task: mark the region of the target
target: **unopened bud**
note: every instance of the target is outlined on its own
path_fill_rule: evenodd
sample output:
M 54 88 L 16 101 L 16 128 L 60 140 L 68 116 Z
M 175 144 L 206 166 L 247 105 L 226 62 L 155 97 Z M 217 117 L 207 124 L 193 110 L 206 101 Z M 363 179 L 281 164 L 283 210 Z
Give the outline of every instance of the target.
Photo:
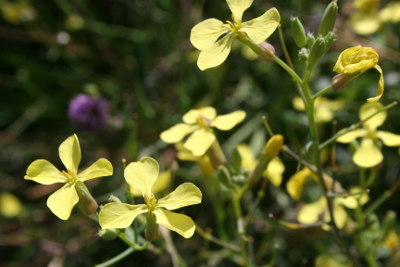
M 235 148 L 232 153 L 232 164 L 233 168 L 237 173 L 241 170 L 242 162 L 242 158 L 237 148 Z
M 311 48 L 315 41 L 315 38 L 313 34 L 309 32 L 307 34 L 306 40 L 307 38 L 307 47 L 310 48 Z
M 328 52 L 328 51 L 331 47 L 335 39 L 335 34 L 331 32 L 330 32 L 323 38 L 325 39 L 325 43 L 326 47 L 325 46 L 326 52 Z
M 120 231 L 119 229 L 102 229 L 98 231 L 98 236 L 105 240 L 112 240 L 119 236 Z
M 335 24 L 336 18 L 338 11 L 337 1 L 335 0 L 329 4 L 324 13 L 319 27 L 318 34 L 324 36 L 333 30 Z
M 278 133 L 270 138 L 264 148 L 263 153 L 267 158 L 272 159 L 276 157 L 279 152 L 282 148 L 284 140 L 284 137 Z
M 274 46 L 269 43 L 265 42 L 263 42 L 259 45 L 260 49 L 261 47 L 262 53 L 257 54 L 259 55 L 261 59 L 271 62 L 274 60 L 275 50 Z
M 291 27 L 293 38 L 296 44 L 299 48 L 303 48 L 307 44 L 307 40 L 304 27 L 303 26 L 300 20 L 296 17 L 292 17 L 291 20 Z
M 317 63 L 325 53 L 326 52 L 326 48 L 325 41 L 323 37 L 318 37 L 312 46 L 310 50 L 310 53 L 308 57 L 308 61 L 313 64 Z
M 157 223 L 156 222 L 156 217 L 154 213 L 149 211 L 148 213 L 147 211 L 146 218 L 147 226 L 145 230 L 145 239 L 151 242 L 155 241 L 158 238 L 159 234 L 159 228 Z
M 303 49 L 300 49 L 298 55 L 300 60 L 307 60 L 309 55 L 309 49 L 305 48 L 301 48 Z
M 91 215 L 95 213 L 98 209 L 98 205 L 96 201 L 92 196 L 85 185 L 84 186 L 83 182 L 78 180 L 75 184 L 75 189 L 79 197 L 79 204 L 80 206 L 87 215 Z
M 349 82 L 360 74 L 360 72 L 358 73 L 351 73 L 353 74 L 345 73 L 341 73 L 337 75 L 335 75 L 332 79 L 332 90 L 335 91 L 345 88 Z

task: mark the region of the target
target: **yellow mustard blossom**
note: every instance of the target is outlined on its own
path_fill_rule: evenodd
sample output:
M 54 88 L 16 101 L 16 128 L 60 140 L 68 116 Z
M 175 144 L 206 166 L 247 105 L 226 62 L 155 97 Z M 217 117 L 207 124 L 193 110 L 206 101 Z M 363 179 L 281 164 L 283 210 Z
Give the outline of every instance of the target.
M 263 173 L 263 177 L 265 177 L 275 186 L 280 186 L 282 180 L 282 176 L 285 170 L 285 167 L 280 158 L 276 157 L 270 161 L 267 167 Z M 246 144 L 241 144 L 236 147 L 242 158 L 242 167 L 248 171 L 252 171 L 255 167 L 257 163 L 252 152 L 250 147 Z
M 8 192 L 3 192 L 1 193 L 0 194 L 0 214 L 6 217 L 15 217 L 19 215 L 22 209 L 22 205 L 19 199 L 14 195 Z
M 318 183 L 318 179 L 315 173 L 314 173 L 308 168 L 303 168 L 303 169 L 297 172 L 289 178 L 288 182 L 286 184 L 286 188 L 289 194 L 293 199 L 298 200 L 300 199 L 303 188 L 306 181 L 308 177 L 314 178 L 313 179 Z
M 72 210 L 75 205 L 79 201 L 79 197 L 75 187 L 77 183 L 82 183 L 88 180 L 100 177 L 113 175 L 113 168 L 110 162 L 106 159 L 102 158 L 98 160 L 85 170 L 79 173 L 78 172 L 78 166 L 81 160 L 81 151 L 78 137 L 74 134 L 66 139 L 59 147 L 59 156 L 66 169 L 67 170 L 61 172 L 52 164 L 46 160 L 42 159 L 37 160 L 31 163 L 28 168 L 24 179 L 31 180 L 44 185 L 48 185 L 58 183 L 64 183 L 66 184 L 47 198 L 47 205 L 52 212 L 58 217 L 63 220 L 67 220 L 70 216 Z
M 226 131 L 231 129 L 239 123 L 243 121 L 246 115 L 244 111 L 236 111 L 226 115 L 216 116 L 216 112 L 214 108 L 210 107 L 204 107 L 199 109 L 193 109 L 183 115 L 183 122 L 176 125 L 161 133 L 160 138 L 165 142 L 174 144 L 183 140 L 185 136 L 191 134 L 189 138 L 184 143 L 184 147 L 193 153 L 194 156 L 203 156 L 214 142 L 216 138 L 210 127 L 216 127 L 217 129 Z
M 341 100 L 330 100 L 327 98 L 321 96 L 316 99 L 314 103 L 315 109 L 315 121 L 319 123 L 329 122 L 333 120 L 335 111 L 340 109 L 344 106 L 344 102 Z M 305 108 L 304 103 L 301 97 L 297 96 L 293 98 L 292 103 L 293 107 L 297 110 L 301 111 L 305 111 Z
M 358 138 L 362 138 L 361 144 L 355 152 L 352 158 L 355 164 L 361 167 L 368 168 L 375 166 L 384 160 L 378 144 L 378 139 L 381 139 L 383 143 L 387 146 L 393 147 L 400 146 L 400 136 L 386 131 L 378 131 L 377 128 L 383 124 L 387 117 L 386 111 L 382 111 L 364 123 L 364 127 L 362 128 L 351 131 L 337 138 L 336 141 L 342 143 L 349 143 Z M 363 120 L 370 116 L 383 107 L 381 103 L 367 103 L 361 106 L 359 113 L 360 120 Z
M 280 15 L 276 8 L 272 8 L 265 12 L 262 16 L 246 22 L 242 22 L 243 12 L 251 6 L 253 0 L 227 0 L 228 5 L 232 13 L 232 18 L 233 22 L 227 21 L 225 24 L 221 21 L 214 18 L 203 21 L 194 26 L 191 31 L 190 40 L 194 46 L 201 51 L 197 63 L 198 67 L 202 70 L 218 66 L 224 62 L 230 52 L 233 40 L 237 37 L 242 38 L 250 38 L 255 44 L 260 44 L 273 33 L 279 24 L 280 20 Z
M 348 218 L 348 215 L 344 207 L 351 209 L 355 209 L 358 205 L 362 205 L 369 201 L 369 197 L 367 193 L 362 193 L 362 189 L 355 187 L 350 190 L 350 196 L 346 197 L 336 197 L 333 202 L 333 207 L 335 223 L 339 229 L 342 229 L 345 225 Z M 328 210 L 327 201 L 324 196 L 315 202 L 304 205 L 300 210 L 297 218 L 300 223 L 306 224 L 310 224 L 315 223 L 319 221 L 322 213 L 323 221 L 328 223 L 331 219 Z M 329 230 L 329 227 L 324 226 L 323 229 L 325 230 Z
M 359 45 L 358 46 L 349 48 L 343 51 L 339 56 L 338 60 L 335 65 L 333 71 L 341 74 L 335 76 L 332 80 L 332 89 L 337 90 L 345 87 L 349 81 L 368 70 L 374 67 L 380 74 L 380 79 L 379 79 L 377 92 L 375 97 L 368 98 L 367 101 L 373 103 L 378 101 L 381 97 L 384 91 L 384 82 L 383 73 L 381 68 L 378 64 L 379 56 L 375 50 L 369 47 L 363 47 Z
M 142 157 L 139 162 L 130 163 L 125 169 L 124 174 L 126 182 L 133 188 L 140 190 L 145 201 L 145 204 L 133 205 L 122 203 L 107 203 L 101 210 L 99 216 L 99 222 L 102 229 L 125 228 L 129 227 L 138 215 L 144 213 L 155 216 L 156 223 L 164 226 L 171 230 L 176 232 L 186 238 L 190 237 L 194 234 L 195 228 L 195 224 L 191 218 L 185 215 L 175 213 L 170 211 L 187 206 L 201 203 L 202 195 L 201 191 L 192 183 L 184 183 L 177 187 L 173 192 L 166 196 L 157 200 L 154 195 L 152 189 L 159 175 L 159 165 L 155 159 L 147 157 Z

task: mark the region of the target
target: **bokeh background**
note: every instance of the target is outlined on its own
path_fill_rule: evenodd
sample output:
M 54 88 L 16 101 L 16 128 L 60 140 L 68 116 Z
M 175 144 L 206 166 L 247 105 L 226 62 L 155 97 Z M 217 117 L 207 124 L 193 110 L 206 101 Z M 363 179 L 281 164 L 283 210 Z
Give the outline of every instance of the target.
M 217 109 L 218 114 L 225 114 L 239 109 L 247 112 L 246 120 L 230 132 L 215 132 L 228 156 L 239 143 L 250 143 L 257 154 L 262 149 L 267 136 L 260 116 L 266 116 L 274 132 L 284 135 L 286 144 L 299 154 L 308 139 L 307 119 L 304 113 L 293 108 L 292 100 L 298 93 L 291 79 L 277 64 L 252 59 L 238 42 L 225 63 L 218 67 L 202 72 L 196 65 L 198 52 L 189 42 L 190 30 L 195 24 L 207 18 L 230 19 L 230 12 L 224 0 L 105 0 L 101 1 L 75 0 L 33 1 L 26 0 L 12 1 L 0 0 L 0 191 L 3 201 L 0 205 L 0 266 L 89 266 L 106 261 L 124 250 L 126 246 L 121 240 L 105 241 L 96 236 L 99 226 L 75 208 L 69 221 L 61 221 L 46 207 L 46 198 L 60 186 L 44 186 L 23 179 L 28 165 L 38 158 L 47 159 L 59 168 L 64 168 L 58 156 L 58 145 L 74 132 L 79 136 L 83 156 L 80 167 L 85 167 L 100 157 L 107 157 L 114 165 L 114 176 L 91 180 L 87 186 L 100 204 L 105 204 L 110 194 L 122 195 L 124 184 L 121 160 L 136 161 L 142 156 L 151 156 L 159 160 L 162 170 L 169 169 L 172 163 L 177 161 L 175 148 L 159 140 L 159 134 L 180 121 L 183 114 L 192 108 L 211 105 Z M 359 45 L 374 47 L 380 56 L 379 63 L 384 72 L 386 85 L 382 103 L 387 104 L 400 99 L 399 80 L 399 38 L 400 28 L 398 23 L 386 23 L 375 33 L 363 36 L 355 34 L 350 22 L 354 12 L 353 1 L 338 1 L 339 13 L 334 32 L 337 40 L 318 65 L 312 81 L 315 91 L 327 87 L 335 74 L 332 70 L 340 52 L 349 47 Z M 294 231 L 268 224 L 255 226 L 270 241 L 256 253 L 261 261 L 267 263 L 275 245 L 279 245 L 277 259 L 281 266 L 312 266 L 313 259 L 327 247 L 326 241 L 330 236 L 322 230 Z M 290 18 L 297 15 L 308 31 L 316 33 L 323 12 L 329 1 L 267 1 L 255 0 L 250 9 L 244 13 L 244 21 L 259 16 L 272 7 L 276 7 L 282 16 L 282 31 L 289 52 L 296 67 L 301 71 L 303 62 L 298 59 L 296 47 L 291 37 Z M 350 83 L 346 89 L 328 93 L 325 97 L 345 103 L 333 114 L 338 130 L 358 121 L 358 110 L 368 97 L 375 96 L 379 73 L 371 69 Z M 216 245 L 207 244 L 198 234 L 188 241 L 172 232 L 174 243 L 189 266 L 237 266 L 235 262 L 226 258 Z M 70 101 L 80 94 L 86 94 L 107 102 L 105 126 L 100 129 L 85 129 L 68 116 Z M 264 216 L 271 214 L 295 222 L 298 203 L 291 200 L 286 193 L 285 182 L 296 171 L 297 163 L 283 156 L 286 169 L 281 187 L 269 187 L 267 196 L 261 205 Z M 377 199 L 399 176 L 399 154 L 397 148 L 384 148 L 385 160 L 371 189 L 371 199 Z M 216 217 L 224 218 L 231 212 L 229 206 L 220 214 L 213 214 L 212 195 L 204 194 L 203 203 L 183 210 L 204 228 L 214 229 Z M 173 266 L 170 257 L 161 241 L 159 256 L 150 251 L 133 253 L 115 266 Z M 357 169 L 352 162 L 347 145 L 337 145 L 340 180 L 345 187 L 357 184 Z M 195 163 L 178 161 L 180 167 L 174 176 L 170 188 L 174 189 L 180 183 L 190 181 L 203 188 Z M 381 129 L 400 134 L 400 108 L 394 107 L 388 111 L 388 117 Z M 387 210 L 399 210 L 398 193 L 381 207 L 377 214 L 383 216 Z M 321 140 L 331 137 L 333 129 L 332 122 L 320 122 Z M 276 54 L 283 58 L 278 32 L 275 32 L 268 41 L 275 46 Z M 227 229 L 233 229 L 235 221 L 226 221 Z M 316 199 L 311 188 L 305 198 Z M 6 213 L 6 205 L 16 212 Z M 393 1 L 381 1 L 381 6 Z

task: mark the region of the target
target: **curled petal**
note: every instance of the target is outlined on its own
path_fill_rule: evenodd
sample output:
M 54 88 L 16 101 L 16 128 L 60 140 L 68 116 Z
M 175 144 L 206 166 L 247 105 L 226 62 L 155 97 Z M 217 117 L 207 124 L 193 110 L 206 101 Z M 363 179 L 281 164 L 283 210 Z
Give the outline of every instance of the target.
M 193 27 L 191 31 L 190 40 L 194 47 L 200 50 L 204 50 L 212 46 L 218 39 L 223 34 L 228 31 L 227 28 L 223 27 L 223 22 L 219 20 L 215 19 L 207 19 L 197 24 Z
M 156 223 L 164 226 L 171 230 L 176 232 L 185 238 L 189 238 L 194 234 L 195 228 L 195 224 L 191 218 L 185 215 L 179 214 L 166 210 L 159 208 L 158 208 L 153 212 L 156 216 Z
M 305 204 L 300 210 L 298 214 L 297 220 L 301 223 L 305 224 L 309 224 L 317 222 L 319 219 L 319 215 L 327 208 L 327 204 L 326 199 L 323 197 L 317 201 L 309 204 Z
M 383 131 L 378 131 L 377 133 L 377 137 L 381 139 L 386 146 L 394 147 L 399 146 L 400 146 L 400 135 L 397 135 L 389 132 Z
M 90 167 L 78 174 L 78 179 L 82 181 L 86 181 L 91 179 L 105 176 L 109 176 L 113 174 L 113 168 L 110 162 L 106 159 L 103 158 L 98 160 L 90 166 Z
M 216 139 L 213 133 L 210 132 L 205 129 L 201 128 L 203 129 L 196 130 L 187 140 L 184 145 L 184 147 L 192 152 L 194 156 L 203 156 L 211 146 L 215 140 Z
M 160 135 L 160 137 L 164 142 L 169 143 L 176 143 L 182 140 L 183 138 L 194 130 L 194 127 L 183 123 L 176 124 L 178 125 L 173 126 L 167 130 L 162 132 Z
M 47 200 L 47 205 L 52 212 L 58 217 L 63 220 L 67 220 L 70 216 L 72 210 L 74 206 L 78 203 L 79 199 L 78 195 L 75 189 L 75 185 L 66 184 L 51 195 L 49 197 Z
M 128 165 L 125 169 L 124 174 L 126 181 L 130 187 L 138 189 L 142 192 L 143 195 L 152 195 L 152 188 L 159 175 L 159 166 L 157 161 L 152 158 L 148 157 L 142 157 L 139 162 L 133 162 Z
M 338 60 L 335 65 L 333 71 L 340 73 L 353 73 L 364 72 L 370 69 L 375 67 L 379 59 L 379 55 L 377 54 L 375 50 L 369 47 L 363 47 L 359 45 L 358 46 L 349 48 L 344 50 L 339 56 Z
M 165 197 L 158 200 L 157 207 L 161 207 L 165 208 L 169 210 L 174 210 L 183 207 L 187 206 L 201 203 L 202 194 L 198 187 L 191 183 L 184 183 L 177 187 L 175 190 Z
M 202 51 L 199 56 L 197 63 L 198 67 L 202 70 L 218 66 L 223 63 L 228 56 L 230 52 L 233 39 L 235 38 L 235 34 L 229 33 L 228 34 L 219 40 L 214 44 L 210 47 Z
M 227 0 L 228 5 L 234 16 L 240 20 L 241 20 L 243 14 L 245 10 L 249 8 L 253 2 L 253 0 Z
M 308 176 L 309 177 L 310 176 L 315 178 L 315 174 L 309 169 L 305 168 L 300 171 L 299 171 L 292 176 L 290 178 L 286 185 L 287 190 L 293 199 L 298 200 L 299 200 L 304 186 L 304 184 Z
M 236 111 L 229 114 L 218 116 L 212 121 L 211 126 L 218 128 L 219 130 L 223 130 L 226 131 L 231 129 L 238 124 L 243 121 L 247 114 L 243 111 Z
M 259 44 L 266 40 L 276 29 L 280 22 L 280 14 L 276 8 L 272 8 L 267 11 L 261 16 L 252 20 L 243 23 L 243 27 L 239 30 L 242 32 L 245 32 L 248 36 L 254 43 Z
M 368 168 L 373 167 L 382 162 L 383 158 L 383 156 L 381 152 L 372 139 L 368 138 L 364 138 L 366 139 L 363 139 L 360 146 L 354 154 L 353 156 L 353 160 L 355 164 L 359 166 L 364 168 Z
M 81 158 L 81 151 L 79 142 L 78 137 L 74 134 L 74 135 L 69 137 L 60 145 L 59 150 L 59 154 L 60 158 L 67 170 L 74 171 L 72 172 L 77 173 L 79 162 L 80 164 Z
M 136 205 L 131 205 L 123 203 L 107 203 L 101 210 L 99 214 L 99 223 L 102 229 L 122 228 L 126 228 L 130 226 L 135 218 L 140 214 L 145 212 L 148 210 L 144 204 Z
M 197 109 L 193 109 L 184 114 L 182 119 L 183 119 L 184 122 L 188 124 L 195 124 L 197 120 L 198 117 L 201 116 L 211 121 L 216 117 L 216 112 L 214 108 L 212 107 L 204 107 Z
M 25 176 L 24 179 L 28 180 L 32 180 L 36 182 L 41 184 L 48 185 L 56 183 L 65 183 L 67 179 L 55 166 L 46 160 L 40 159 L 31 163 L 28 168 Z
M 378 100 L 382 97 L 384 90 L 384 79 L 382 70 L 380 66 L 378 65 L 377 64 L 374 68 L 380 73 L 380 79 L 379 79 L 377 92 L 375 97 L 368 98 L 367 101 L 371 103 L 376 103 L 374 102 L 380 101 Z
M 336 142 L 343 143 L 349 143 L 356 139 L 357 138 L 364 136 L 368 133 L 367 132 L 365 129 L 357 129 L 352 131 L 351 131 L 341 136 L 336 139 Z

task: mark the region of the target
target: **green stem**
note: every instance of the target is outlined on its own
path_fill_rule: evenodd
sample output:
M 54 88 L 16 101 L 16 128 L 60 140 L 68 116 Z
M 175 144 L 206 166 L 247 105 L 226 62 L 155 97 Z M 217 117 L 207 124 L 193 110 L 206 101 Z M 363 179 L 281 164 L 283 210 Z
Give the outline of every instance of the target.
M 226 242 L 213 236 L 209 233 L 206 233 L 200 226 L 196 225 L 196 230 L 203 238 L 220 246 L 226 248 L 235 252 L 240 252 L 240 248 L 236 246 Z
M 111 259 L 105 262 L 95 265 L 95 267 L 105 267 L 110 266 L 117 262 L 121 260 L 130 254 L 134 252 L 134 249 L 131 247 L 130 247 L 123 252 Z
M 239 198 L 237 193 L 232 190 L 231 189 L 232 194 L 231 198 L 233 206 L 236 219 L 237 227 L 237 231 L 239 235 L 241 247 L 241 252 L 244 263 L 244 266 L 250 266 L 249 260 L 247 252 L 247 248 L 245 234 L 245 229 L 243 224 L 243 220 L 242 211 L 240 205 L 240 196 Z
M 281 43 L 282 49 L 286 60 L 291 69 L 294 70 L 294 66 L 291 59 L 289 54 L 287 50 L 287 48 L 285 44 L 284 38 L 281 27 L 281 24 L 279 24 L 278 27 L 279 38 Z
M 326 88 L 321 90 L 312 96 L 313 101 L 314 100 L 326 93 L 332 90 L 332 86 L 330 86 Z

